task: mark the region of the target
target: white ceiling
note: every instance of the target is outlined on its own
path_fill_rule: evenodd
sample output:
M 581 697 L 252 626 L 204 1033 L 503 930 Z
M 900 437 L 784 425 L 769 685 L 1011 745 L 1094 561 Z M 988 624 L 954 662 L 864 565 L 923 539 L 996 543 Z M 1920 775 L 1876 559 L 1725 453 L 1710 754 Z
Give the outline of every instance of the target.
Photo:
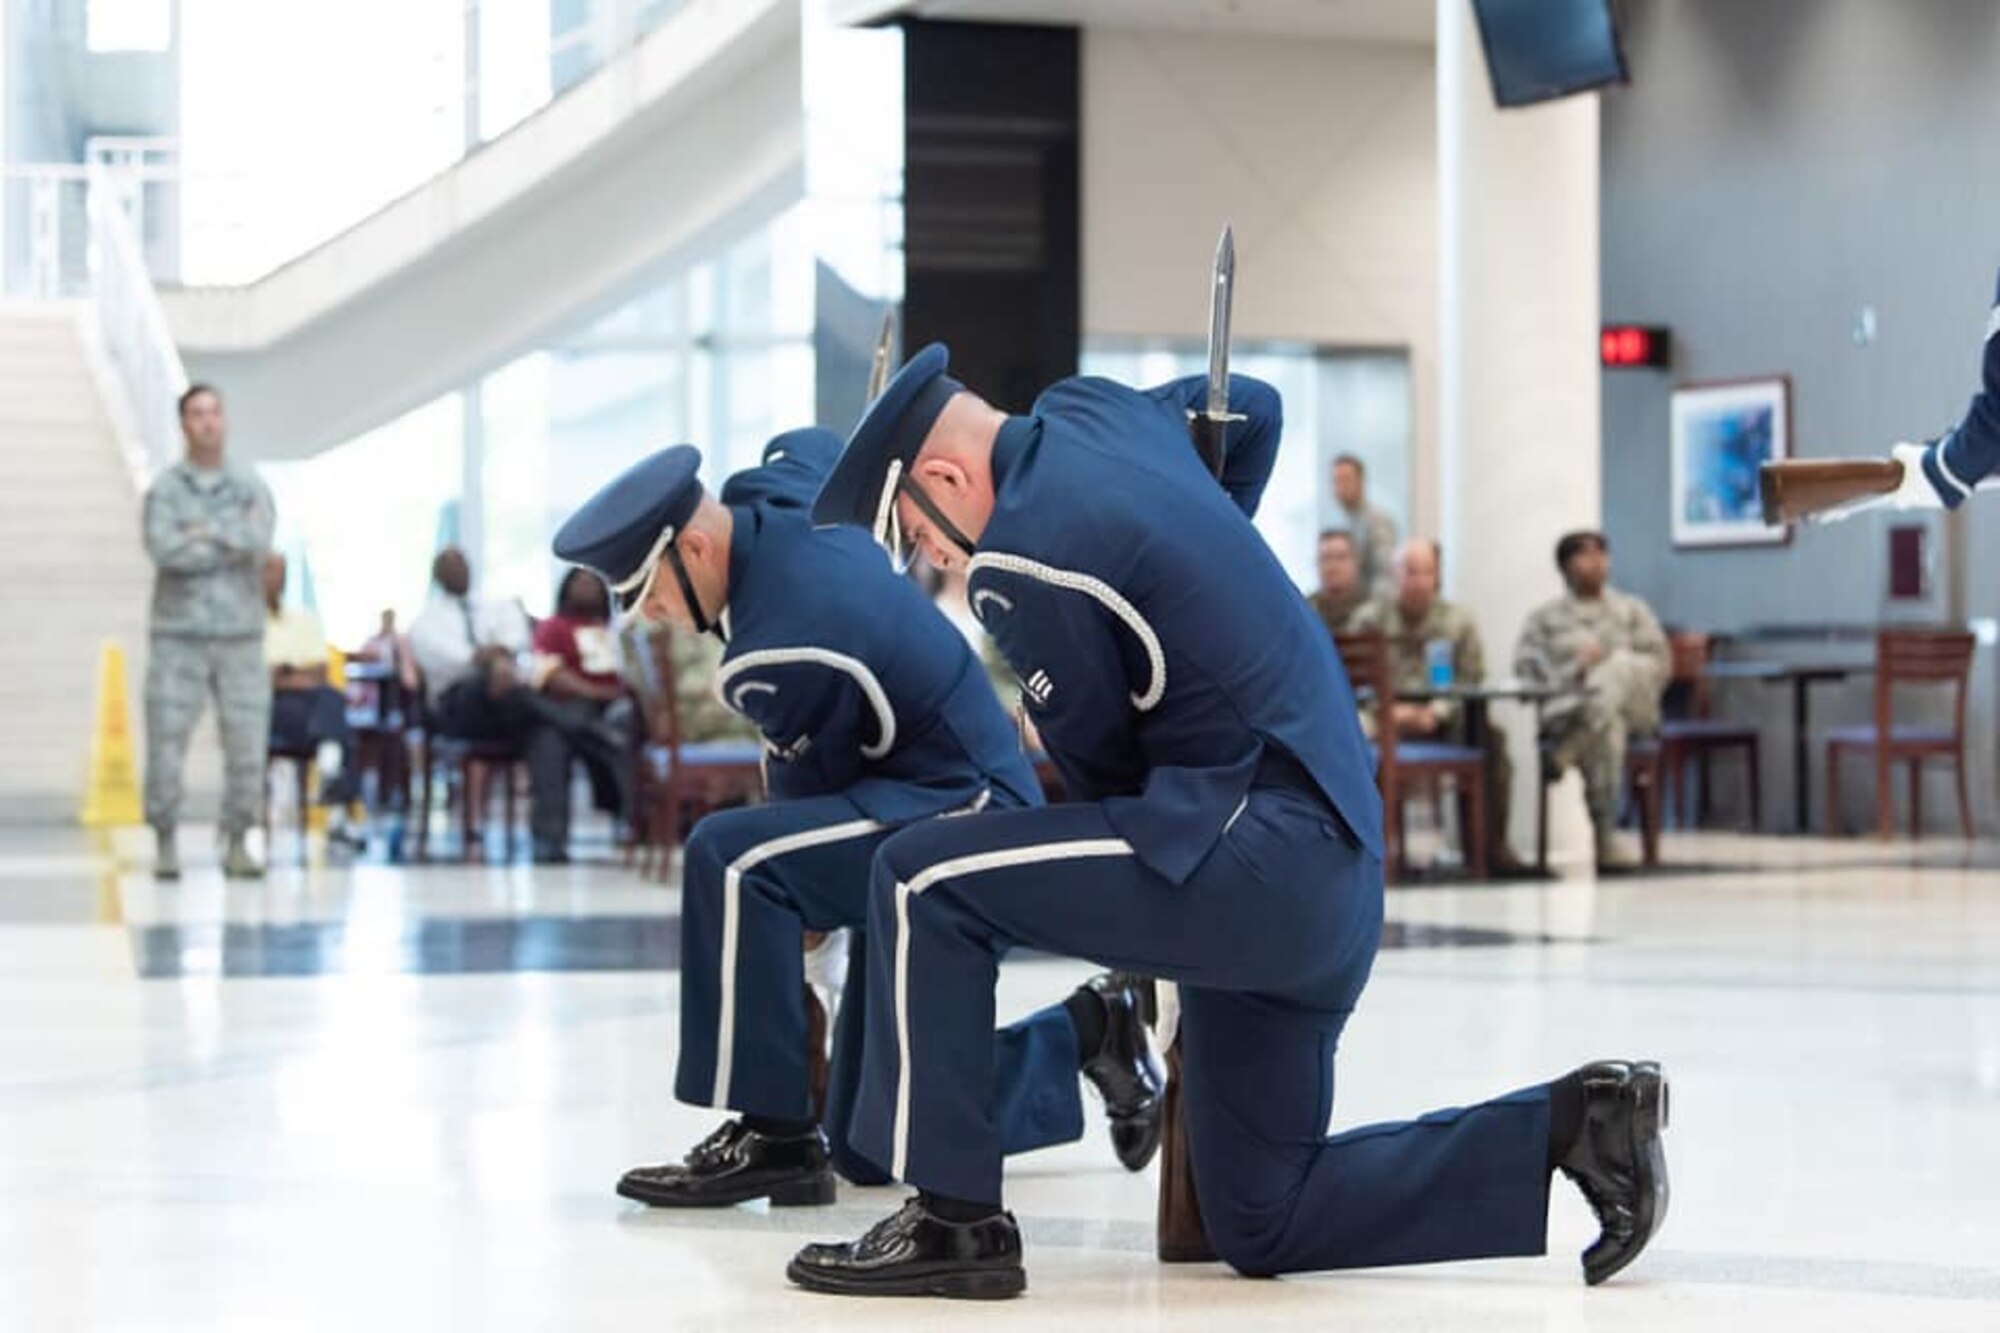
M 903 14 L 935 19 L 1074 24 L 1078 26 L 1222 31 L 1300 35 L 1322 38 L 1431 43 L 1435 38 L 1435 0 L 834 0 L 833 11 L 840 22 L 865 23 Z

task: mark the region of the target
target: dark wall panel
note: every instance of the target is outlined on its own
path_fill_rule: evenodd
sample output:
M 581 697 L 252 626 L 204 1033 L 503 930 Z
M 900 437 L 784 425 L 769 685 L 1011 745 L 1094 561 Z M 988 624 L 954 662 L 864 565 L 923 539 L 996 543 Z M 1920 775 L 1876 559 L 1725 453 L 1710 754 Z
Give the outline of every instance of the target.
M 951 346 L 954 374 L 1005 410 L 1024 410 L 1042 387 L 1077 371 L 1080 333 L 1080 34 L 1072 28 L 911 21 L 905 25 L 906 173 L 905 177 L 906 291 L 901 342 L 907 353 L 935 340 Z

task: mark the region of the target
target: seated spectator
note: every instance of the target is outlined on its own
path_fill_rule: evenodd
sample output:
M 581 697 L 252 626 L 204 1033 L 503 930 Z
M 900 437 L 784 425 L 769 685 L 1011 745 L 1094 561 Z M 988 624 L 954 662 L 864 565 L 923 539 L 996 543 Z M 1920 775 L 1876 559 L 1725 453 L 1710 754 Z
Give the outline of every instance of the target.
M 405 692 L 413 696 L 420 684 L 420 672 L 407 636 L 398 631 L 394 609 L 383 609 L 377 632 L 361 645 L 358 656 L 381 666 L 394 669 Z
M 1439 560 L 1436 545 L 1428 540 L 1412 538 L 1397 549 L 1392 564 L 1396 596 L 1391 600 L 1370 602 L 1351 618 L 1350 631 L 1380 630 L 1384 635 L 1390 652 L 1395 692 L 1421 694 L 1431 687 L 1430 659 L 1434 652 L 1448 656 L 1453 684 L 1480 684 L 1486 679 L 1483 645 L 1475 619 L 1469 612 L 1439 596 Z M 1481 741 L 1486 763 L 1488 864 L 1494 873 L 1507 873 L 1521 868 L 1506 839 L 1513 773 L 1503 730 L 1489 721 Z M 1400 737 L 1463 745 L 1469 743 L 1462 707 L 1454 700 L 1395 701 L 1390 715 Z
M 462 551 L 453 546 L 440 552 L 433 562 L 431 598 L 410 625 L 409 643 L 433 718 L 445 734 L 472 739 L 509 739 L 494 701 L 520 682 L 515 670 L 517 655 L 528 650 L 531 634 L 528 618 L 517 600 L 474 599 L 470 594 L 471 568 Z
M 420 669 L 433 729 L 445 737 L 505 745 L 544 756 L 545 762 L 530 765 L 531 827 L 536 862 L 553 865 L 567 861 L 568 765 L 545 761 L 553 751 L 535 742 L 539 731 L 553 728 L 567 745 L 568 754 L 607 768 L 623 763 L 623 751 L 597 718 L 554 706 L 524 677 L 519 661 L 530 645 L 531 629 L 519 602 L 472 598 L 470 564 L 458 548 L 447 548 L 433 561 L 433 594 L 409 628 L 410 648 Z
M 319 800 L 329 808 L 329 837 L 336 843 L 359 848 L 366 840 L 349 823 L 349 808 L 358 791 L 352 760 L 354 749 L 343 693 L 328 683 L 329 655 L 323 626 L 315 613 L 283 604 L 288 571 L 286 557 L 273 551 L 263 560 L 262 579 L 267 615 L 263 652 L 273 688 L 268 742 L 272 748 L 314 752 L 320 779 Z
M 714 686 L 724 648 L 712 635 L 674 629 L 664 623 L 631 618 L 625 631 L 628 671 L 639 671 L 633 660 L 648 652 L 655 636 L 665 636 L 674 670 L 676 710 L 682 744 L 693 744 L 725 740 L 754 740 L 758 734 L 752 725 L 716 696 Z
M 558 585 L 555 613 L 534 627 L 534 676 L 548 714 L 564 718 L 566 726 L 537 728 L 530 736 L 527 750 L 533 786 L 560 783 L 567 790 L 572 757 L 584 762 L 596 808 L 622 821 L 629 811 L 634 709 L 620 663 L 619 645 L 611 625 L 609 591 L 598 576 L 586 569 L 571 568 Z M 570 804 L 566 799 L 535 815 L 533 832 L 537 849 L 567 848 Z M 578 735 L 593 732 L 603 744 L 577 744 Z
M 1326 624 L 1330 634 L 1348 633 L 1354 615 L 1369 601 L 1369 593 L 1361 578 L 1361 569 L 1353 536 L 1344 530 L 1330 529 L 1319 534 L 1317 552 L 1318 588 L 1308 595 L 1309 602 Z
M 1634 859 L 1616 843 L 1614 828 L 1623 787 L 1628 736 L 1658 730 L 1661 695 L 1672 668 L 1669 647 L 1658 620 L 1642 600 L 1609 588 L 1609 544 L 1599 531 L 1577 531 L 1560 538 L 1555 558 L 1569 591 L 1529 615 L 1517 647 L 1515 671 L 1523 680 L 1576 690 L 1548 704 L 1541 741 L 1556 774 L 1573 765 L 1583 773 L 1600 869 L 1630 866 Z

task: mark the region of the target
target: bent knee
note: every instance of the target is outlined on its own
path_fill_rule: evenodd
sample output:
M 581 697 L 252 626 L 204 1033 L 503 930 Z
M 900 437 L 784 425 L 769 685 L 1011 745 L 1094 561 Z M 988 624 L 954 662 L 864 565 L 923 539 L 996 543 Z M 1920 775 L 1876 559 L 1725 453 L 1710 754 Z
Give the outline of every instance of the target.
M 897 883 L 907 883 L 929 866 L 950 855 L 949 846 L 939 833 L 949 834 L 952 830 L 942 827 L 942 821 L 923 821 L 906 827 L 892 834 L 881 843 L 872 862 L 872 883 L 877 892 L 892 891 Z
M 1272 1277 L 1284 1270 L 1279 1258 L 1278 1233 L 1268 1226 L 1257 1224 L 1245 1217 L 1232 1217 L 1226 1212 L 1217 1217 L 1204 1211 L 1204 1222 L 1210 1246 L 1219 1258 L 1242 1276 L 1255 1278 Z

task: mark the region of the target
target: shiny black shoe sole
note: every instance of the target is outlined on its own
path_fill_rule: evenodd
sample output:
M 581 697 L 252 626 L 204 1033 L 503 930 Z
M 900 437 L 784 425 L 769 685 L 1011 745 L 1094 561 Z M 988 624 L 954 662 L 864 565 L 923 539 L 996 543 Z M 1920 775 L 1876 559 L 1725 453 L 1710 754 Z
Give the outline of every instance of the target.
M 804 1265 L 794 1258 L 787 1266 L 786 1277 L 802 1289 L 833 1295 L 896 1297 L 929 1297 L 966 1300 L 1000 1300 L 1016 1297 L 1025 1291 L 1027 1284 L 1023 1266 L 969 1268 L 936 1266 L 863 1278 L 836 1274 Z
M 799 1207 L 831 1205 L 836 1202 L 836 1181 L 832 1172 L 828 1170 L 801 1178 L 713 1191 L 695 1195 L 683 1190 L 666 1189 L 630 1176 L 622 1177 L 616 1188 L 617 1195 L 652 1207 L 692 1209 L 721 1208 L 767 1198 L 773 1207 Z
M 1163 1109 L 1157 1101 L 1148 1114 L 1111 1120 L 1110 1124 L 1114 1153 L 1123 1167 L 1134 1174 L 1144 1171 L 1158 1155 L 1162 1139 L 1162 1123 Z M 1128 1151 L 1120 1146 L 1118 1131 L 1137 1128 L 1142 1134 L 1142 1140 L 1136 1150 Z
M 1633 1064 L 1633 1076 L 1624 1093 L 1636 1101 L 1633 1130 L 1651 1188 L 1642 1195 L 1636 1213 L 1638 1240 L 1620 1255 L 1594 1271 L 1585 1265 L 1586 1285 L 1597 1286 L 1624 1269 L 1641 1254 L 1666 1217 L 1671 1193 L 1661 1135 L 1670 1120 L 1670 1086 L 1657 1062 L 1640 1062 Z

